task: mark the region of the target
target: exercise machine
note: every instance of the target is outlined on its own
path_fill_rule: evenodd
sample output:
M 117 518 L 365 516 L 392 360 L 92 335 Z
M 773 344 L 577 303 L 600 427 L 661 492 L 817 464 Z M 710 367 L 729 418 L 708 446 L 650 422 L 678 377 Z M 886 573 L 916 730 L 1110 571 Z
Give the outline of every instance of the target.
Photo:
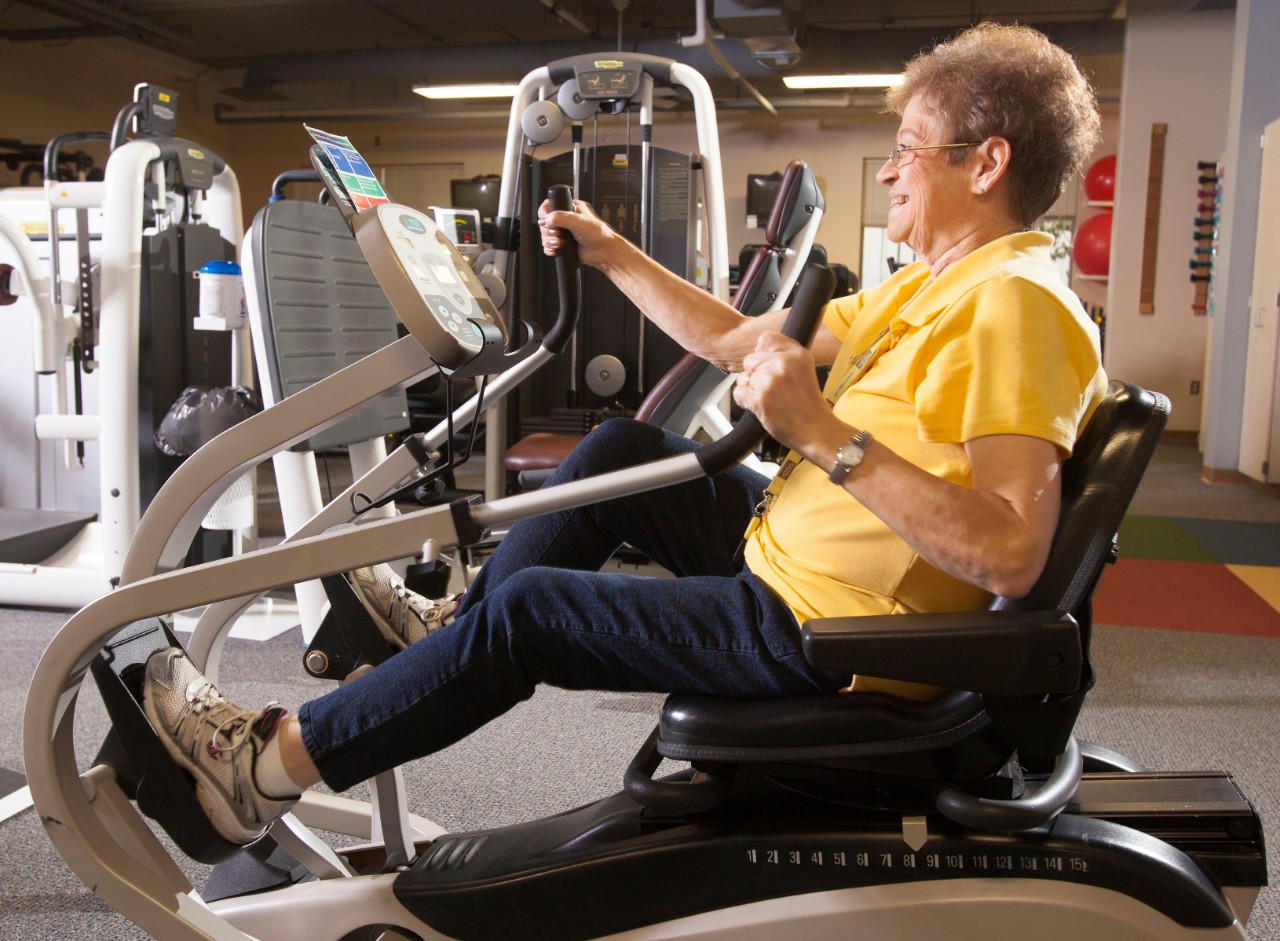
M 764 226 L 766 243 L 755 247 L 747 257 L 731 305 L 748 317 L 783 308 L 791 297 L 811 252 L 826 204 L 812 169 L 802 160 L 792 160 L 780 178 L 775 199 Z M 734 377 L 692 353 L 686 353 L 652 386 L 633 416 L 694 440 L 713 440 L 726 434 L 730 427 L 730 392 Z M 536 432 L 516 442 L 503 454 L 502 469 L 514 474 L 522 490 L 540 486 L 585 435 Z M 744 462 L 770 476 L 778 467 L 749 454 Z
M 331 204 L 283 198 L 287 185 L 321 182 L 316 170 L 283 172 L 273 183 L 271 201 L 257 213 L 245 238 L 240 263 L 245 275 L 245 300 L 264 406 L 268 407 L 398 339 L 397 319 L 339 211 Z M 404 390 L 395 390 L 334 426 L 272 457 L 285 534 L 295 532 L 323 508 L 316 453 L 344 448 L 357 479 L 387 458 L 386 437 L 409 429 L 408 403 Z M 304 638 L 310 641 L 321 623 L 326 597 L 319 581 L 294 586 Z M 385 516 L 395 511 L 391 504 L 372 512 Z
M 501 310 L 508 318 L 513 311 L 555 309 L 554 279 L 547 261 L 515 247 L 537 242 L 535 210 L 549 184 L 566 184 L 595 207 L 617 230 L 678 276 L 704 285 L 721 300 L 729 300 L 728 256 L 718 127 L 713 97 L 705 78 L 687 65 L 657 56 L 612 52 L 561 59 L 526 74 L 512 99 L 492 248 L 477 264 L 482 273 L 499 278 L 507 288 Z M 590 313 L 575 330 L 566 357 L 521 390 L 519 432 L 509 433 L 505 402 L 491 411 L 486 428 L 486 494 L 491 499 L 507 492 L 500 460 L 513 440 L 531 431 L 585 432 L 599 416 L 634 411 L 649 390 L 684 352 L 653 326 L 603 277 L 591 270 L 583 272 L 584 309 Z M 667 150 L 654 145 L 654 116 L 667 96 L 689 96 L 695 120 L 696 150 L 692 153 Z M 600 118 L 625 123 L 626 142 L 600 140 Z M 535 160 L 541 149 L 557 142 L 568 127 L 571 149 Z
M 161 753 L 131 690 L 150 650 L 170 644 L 164 614 L 416 553 L 424 537 L 460 544 L 516 519 L 693 479 L 732 463 L 759 435 L 754 419 L 698 452 L 486 503 L 470 501 L 298 534 L 279 546 L 166 573 L 159 563 L 183 541 L 222 482 L 433 366 L 459 375 L 525 365 L 542 350 L 527 326 L 506 327 L 422 213 L 387 203 L 354 215 L 356 239 L 411 335 L 230 429 L 181 467 L 148 510 L 130 558 L 137 576 L 81 611 L 53 638 L 34 675 L 23 726 L 26 769 L 40 819 L 68 866 L 103 899 L 156 937 L 168 939 L 343 938 L 372 926 L 423 939 L 727 938 L 749 934 L 806 938 L 1022 938 L 1030 925 L 1044 938 L 1239 939 L 1266 869 L 1260 822 L 1226 774 L 1143 773 L 1120 756 L 1075 742 L 1071 729 L 1094 679 L 1088 656 L 1090 598 L 1119 524 L 1168 414 L 1164 398 L 1116 382 L 1063 470 L 1064 512 L 1044 576 L 1018 604 L 999 598 L 988 612 L 830 619 L 805 625 L 806 656 L 822 667 L 943 685 L 957 691 L 928 704 L 877 695 L 743 702 L 671 696 L 653 735 L 639 750 L 617 795 L 555 817 L 478 833 L 442 834 L 427 822 L 365 813 L 378 845 L 344 858 L 302 824 L 306 815 L 353 823 L 351 804 L 314 796 L 273 826 L 271 836 L 308 874 L 279 888 L 213 902 L 202 900 L 140 817 L 131 797 L 192 857 L 212 863 L 235 851 L 209 829 L 182 774 Z M 78 686 L 93 662 L 128 758 L 80 772 L 75 760 L 73 724 Z M 807 337 L 831 285 L 830 274 L 814 269 L 803 279 L 787 332 Z M 400 448 L 372 475 L 381 480 L 420 474 Z M 405 253 L 454 266 L 439 279 L 417 277 Z M 690 771 L 654 780 L 662 756 L 691 762 Z M 573 324 L 563 316 L 552 329 L 563 337 Z M 565 261 L 562 282 L 570 295 L 574 284 Z M 358 510 L 340 497 L 334 513 Z M 375 492 L 369 474 L 358 489 Z
M 221 158 L 203 146 L 175 137 L 176 93 L 141 84 L 109 133 L 66 134 L 52 141 L 46 153 L 44 198 L 48 233 L 42 252 L 19 224 L 0 214 L 0 299 L 14 303 L 8 314 L 33 330 L 34 364 L 10 377 L 20 393 L 5 401 L 14 412 L 6 422 L 17 440 L 6 456 L 5 481 L 33 481 L 34 490 L 6 498 L 0 518 L 6 552 L 0 567 L 0 601 L 10 604 L 76 608 L 117 585 L 141 512 L 181 460 L 162 451 L 153 436 L 169 409 L 186 387 L 223 387 L 251 383 L 251 353 L 241 317 L 201 316 L 199 271 L 210 263 L 233 261 L 243 228 L 236 176 Z M 103 139 L 112 146 L 102 181 L 59 181 L 60 152 L 68 143 Z M 196 559 L 232 551 L 225 534 L 212 534 L 194 549 Z M 252 515 L 227 528 L 240 549 L 252 541 Z M 61 253 L 63 219 L 75 215 L 67 240 L 75 245 L 72 266 Z M 71 485 L 67 473 L 87 469 L 94 485 Z M 55 443 L 64 445 L 63 469 L 53 469 Z

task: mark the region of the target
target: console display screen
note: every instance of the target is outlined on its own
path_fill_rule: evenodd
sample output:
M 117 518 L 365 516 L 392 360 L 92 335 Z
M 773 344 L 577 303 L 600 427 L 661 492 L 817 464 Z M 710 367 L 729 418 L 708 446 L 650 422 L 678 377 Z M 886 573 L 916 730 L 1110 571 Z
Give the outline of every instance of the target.
M 458 281 L 456 273 L 450 265 L 436 261 L 429 261 L 432 271 L 435 275 L 437 281 L 443 284 L 456 285 Z

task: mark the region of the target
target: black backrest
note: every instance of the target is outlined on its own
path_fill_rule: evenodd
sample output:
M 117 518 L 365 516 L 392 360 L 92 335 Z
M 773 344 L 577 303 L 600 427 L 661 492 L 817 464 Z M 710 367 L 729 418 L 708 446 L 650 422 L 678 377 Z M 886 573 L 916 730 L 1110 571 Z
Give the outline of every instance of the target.
M 1062 502 L 1058 527 L 1043 574 L 1026 597 L 1014 600 L 999 598 L 991 606 L 996 609 L 1061 610 L 1074 615 L 1087 632 L 1089 618 L 1088 603 L 1106 562 L 1114 556 L 1116 534 L 1169 417 L 1170 405 L 1166 396 L 1112 379 L 1106 395 L 1079 438 L 1072 454 L 1062 466 Z
M 1092 619 L 1091 599 L 1105 564 L 1116 557 L 1116 535 L 1167 422 L 1170 406 L 1167 397 L 1112 379 L 1105 396 L 1076 443 L 1071 456 L 1063 463 L 1061 511 L 1057 531 L 1042 575 L 1027 596 L 1014 600 L 999 598 L 991 606 L 996 609 L 1059 610 L 1072 614 L 1079 627 L 1082 659 L 1078 690 L 1070 694 L 1040 698 L 983 696 L 985 709 L 995 728 L 1015 746 L 1023 762 L 1050 759 L 1064 752 L 1095 677 L 1090 655 Z
M 808 223 L 815 210 L 825 210 L 825 202 L 813 171 L 803 160 L 793 160 L 787 166 L 765 230 L 766 241 L 776 248 L 785 248 Z
M 809 222 L 815 211 L 824 209 L 823 197 L 811 168 L 804 161 L 792 160 L 787 167 L 765 230 L 768 243 L 744 247 L 739 258 L 742 275 L 731 305 L 746 316 L 757 316 L 772 309 L 782 288 L 781 258 L 790 243 Z M 727 374 L 719 368 L 689 352 L 651 390 L 637 410 L 635 418 L 682 434 L 705 401 Z

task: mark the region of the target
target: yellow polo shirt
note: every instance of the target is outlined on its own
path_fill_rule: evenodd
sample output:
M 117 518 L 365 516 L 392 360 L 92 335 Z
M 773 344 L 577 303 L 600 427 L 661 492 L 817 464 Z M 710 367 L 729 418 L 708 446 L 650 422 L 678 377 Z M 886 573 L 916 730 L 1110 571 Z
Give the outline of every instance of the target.
M 1044 233 L 1024 232 L 996 239 L 950 265 L 936 281 L 923 261 L 907 265 L 878 287 L 827 304 L 823 321 L 843 342 L 824 391 L 841 421 L 871 431 L 878 443 L 943 480 L 972 487 L 972 474 L 963 443 L 988 434 L 1021 434 L 1052 441 L 1066 456 L 1105 392 L 1097 329 L 1076 297 L 1063 283 L 1048 251 L 1053 239 Z M 763 520 L 747 537 L 746 565 L 784 600 L 800 622 L 817 617 L 982 609 L 990 602 L 989 594 L 932 567 L 883 522 L 827 477 L 830 470 L 802 461 L 793 470 Z M 887 689 L 911 696 L 910 685 L 859 678 L 854 687 Z M 870 348 L 869 364 L 859 374 L 853 364 Z

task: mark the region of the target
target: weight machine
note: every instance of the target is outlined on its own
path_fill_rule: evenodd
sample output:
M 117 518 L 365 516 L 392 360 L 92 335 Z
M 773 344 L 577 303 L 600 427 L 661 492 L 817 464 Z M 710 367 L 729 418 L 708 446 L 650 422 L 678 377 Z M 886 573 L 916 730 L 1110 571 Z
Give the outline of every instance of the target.
M 251 382 L 251 354 L 237 300 L 231 316 L 200 316 L 198 272 L 210 262 L 233 262 L 243 228 L 236 176 L 221 158 L 204 147 L 176 137 L 176 93 L 141 84 L 109 133 L 70 134 L 54 139 L 46 153 L 43 201 L 47 209 L 47 242 L 42 246 L 5 212 L 17 199 L 0 199 L 0 300 L 14 305 L 6 313 L 32 332 L 35 362 L 9 376 L 19 394 L 5 399 L 12 413 L 5 423 L 18 440 L 5 457 L 6 494 L 0 520 L 6 553 L 0 565 L 0 602 L 24 605 L 78 608 L 115 587 L 143 510 L 180 461 L 160 450 L 153 436 L 170 406 L 188 386 L 221 387 Z M 69 142 L 107 140 L 112 147 L 101 182 L 58 180 L 59 153 Z M 63 443 L 62 465 L 70 470 L 96 469 L 96 488 L 79 484 L 76 496 L 48 484 L 55 473 L 53 443 Z M 227 537 L 213 534 L 194 550 L 196 559 L 230 552 Z M 230 527 L 240 549 L 253 538 L 252 493 L 248 494 L 249 515 Z M 74 264 L 68 267 L 62 252 L 63 218 L 74 213 Z M 9 482 L 31 479 L 36 487 L 11 498 Z M 42 376 L 43 396 L 34 376 Z
M 555 283 L 548 261 L 526 253 L 517 261 L 515 245 L 537 243 L 536 208 L 548 186 L 562 183 L 596 206 L 621 233 L 680 277 L 703 284 L 722 301 L 730 297 L 723 179 L 714 99 L 704 76 L 680 62 L 640 53 L 604 53 L 563 59 L 531 72 L 522 79 L 513 99 L 504 156 L 493 249 L 477 265 L 481 272 L 499 277 L 507 288 L 499 306 L 506 317 L 514 311 L 555 309 Z M 650 386 L 678 360 L 682 352 L 596 272 L 583 271 L 583 299 L 590 318 L 575 328 L 566 358 L 538 374 L 520 404 L 520 413 L 540 411 L 562 416 L 560 431 L 582 432 L 591 415 L 623 404 L 628 410 L 637 408 Z M 688 95 L 695 118 L 696 152 L 682 154 L 654 146 L 654 116 L 665 96 Z M 486 495 L 493 498 L 505 492 L 502 457 L 514 436 L 509 433 L 505 401 L 489 412 L 485 448 Z M 600 116 L 626 122 L 628 140 L 624 146 L 599 142 Z M 538 150 L 559 140 L 567 125 L 571 133 L 571 150 L 537 160 Z M 632 144 L 633 121 L 639 143 Z

